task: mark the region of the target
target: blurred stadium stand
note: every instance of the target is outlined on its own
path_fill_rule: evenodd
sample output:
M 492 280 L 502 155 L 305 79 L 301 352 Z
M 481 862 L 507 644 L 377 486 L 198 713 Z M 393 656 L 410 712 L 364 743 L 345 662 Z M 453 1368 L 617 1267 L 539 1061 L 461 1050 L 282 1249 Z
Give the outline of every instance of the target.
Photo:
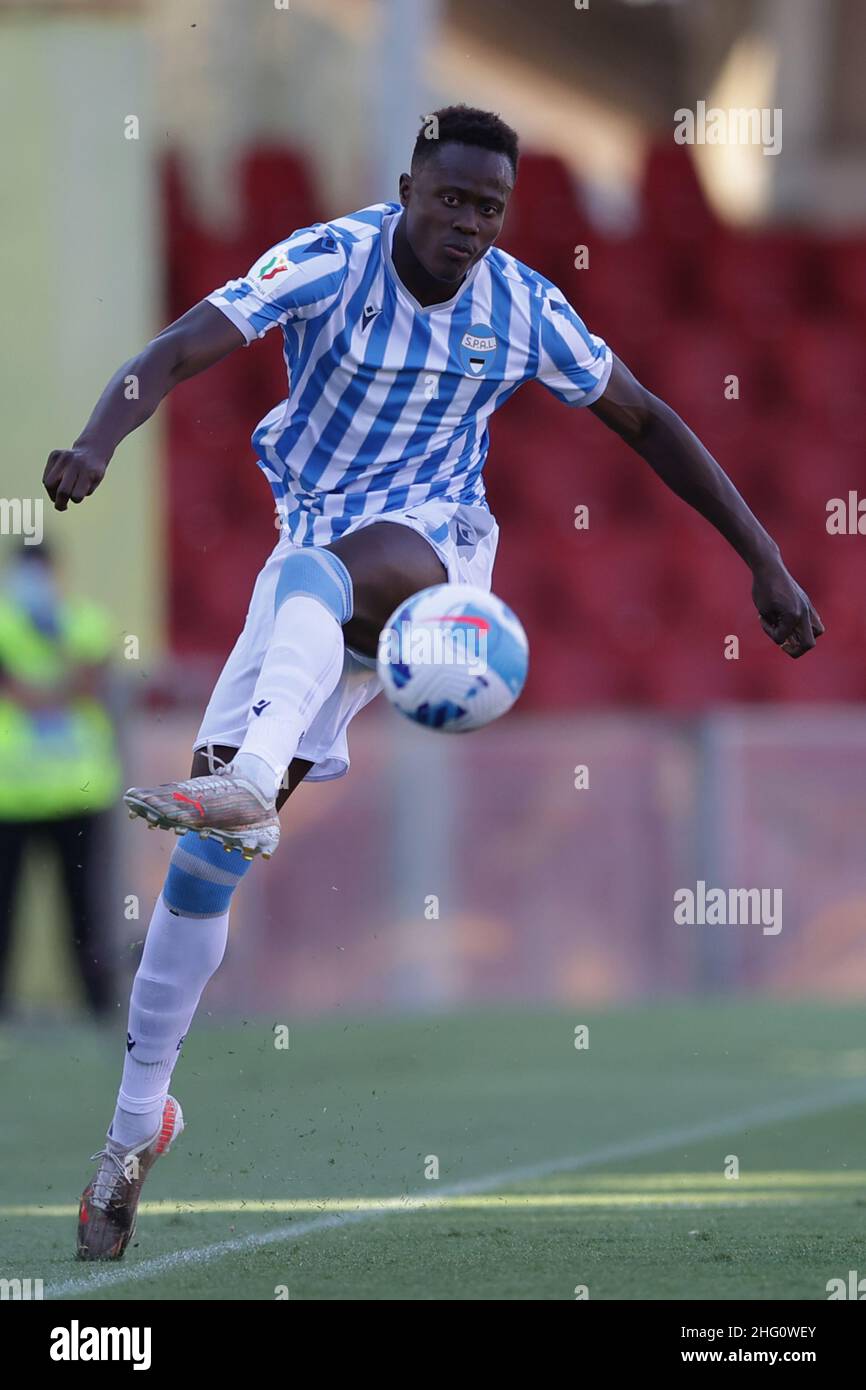
M 722 226 L 707 204 L 684 147 L 651 148 L 641 183 L 640 223 L 628 237 L 612 237 L 594 227 L 566 166 L 552 154 L 526 152 L 501 245 L 558 283 L 592 330 L 603 336 L 643 381 L 679 411 L 723 465 L 780 543 L 787 562 L 829 620 L 819 663 L 783 664 L 755 623 L 746 575 L 735 555 L 600 424 L 568 410 L 536 385 L 524 389 L 493 419 L 488 496 L 503 530 L 495 585 L 527 626 L 534 657 L 523 709 L 646 703 L 687 710 L 727 701 L 861 699 L 866 695 L 866 666 L 850 654 L 866 635 L 861 589 L 851 582 L 853 537 L 827 535 L 827 499 L 847 494 L 866 440 L 862 395 L 866 372 L 866 239 L 776 227 L 759 232 Z M 238 635 L 253 580 L 273 541 L 270 495 L 252 460 L 249 436 L 256 421 L 286 393 L 279 335 L 272 335 L 250 353 L 239 352 L 203 378 L 186 383 L 168 402 L 167 476 L 170 519 L 170 635 L 176 656 L 201 658 L 205 684 Z M 175 160 L 165 161 L 162 183 L 167 257 L 166 318 L 174 318 L 226 279 L 242 274 L 267 246 L 325 214 L 311 170 L 297 151 L 270 145 L 247 149 L 238 163 L 241 215 L 230 237 L 198 221 Z M 719 665 L 719 653 L 729 632 L 741 638 L 741 658 Z M 589 530 L 574 529 L 577 505 L 589 506 Z M 576 269 L 574 239 L 588 248 L 588 268 Z M 726 399 L 725 380 L 737 376 L 739 398 Z M 263 180 L 275 196 L 256 200 Z

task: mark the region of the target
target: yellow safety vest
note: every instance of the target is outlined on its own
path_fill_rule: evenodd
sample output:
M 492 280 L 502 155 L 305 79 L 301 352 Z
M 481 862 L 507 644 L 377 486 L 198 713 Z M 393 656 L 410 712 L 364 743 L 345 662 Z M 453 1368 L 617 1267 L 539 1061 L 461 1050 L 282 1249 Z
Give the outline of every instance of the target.
M 111 720 L 99 703 L 90 697 L 75 697 L 55 714 L 31 713 L 0 693 L 0 820 L 39 820 L 99 811 L 108 807 L 119 793 L 121 772 Z M 27 684 L 53 686 L 72 665 L 103 663 L 110 650 L 110 621 L 103 609 L 87 600 L 65 600 L 59 608 L 59 636 L 55 641 L 40 632 L 20 606 L 0 596 L 0 669 Z

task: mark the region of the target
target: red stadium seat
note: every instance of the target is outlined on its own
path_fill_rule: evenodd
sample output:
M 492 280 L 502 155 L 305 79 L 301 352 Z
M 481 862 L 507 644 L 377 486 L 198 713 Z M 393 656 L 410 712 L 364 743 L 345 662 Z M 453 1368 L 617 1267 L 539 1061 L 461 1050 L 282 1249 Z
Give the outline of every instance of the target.
M 245 214 L 244 221 L 244 236 L 255 241 L 254 257 L 260 255 L 271 245 L 286 238 L 294 231 L 309 225 L 322 216 L 322 209 L 307 161 L 296 152 L 282 146 L 260 146 L 244 154 L 240 168 L 240 183 Z M 267 190 L 267 197 L 262 197 L 262 190 Z
M 718 221 L 703 192 L 693 159 L 687 147 L 666 141 L 657 143 L 650 149 L 644 167 L 640 198 L 642 221 L 651 236 L 668 243 L 681 244 L 685 241 L 703 243 L 718 227 Z
M 704 249 L 703 269 L 709 305 L 714 312 L 742 332 L 759 341 L 782 341 L 792 321 L 815 310 L 817 285 L 816 258 L 812 242 L 803 235 L 778 231 L 755 233 L 729 230 L 718 234 Z
M 817 422 L 831 424 L 837 436 L 861 438 L 863 433 L 863 406 L 866 381 L 866 337 L 859 326 L 841 321 L 800 321 L 793 325 L 777 348 L 776 365 L 789 405 L 799 413 L 808 413 Z
M 826 702 L 835 706 L 845 702 L 862 702 L 866 696 L 866 673 L 861 659 L 849 650 L 841 650 L 829 642 L 829 632 L 820 639 L 815 650 L 794 661 L 779 652 L 777 667 L 762 692 L 763 698 L 784 703 Z
M 743 490 L 769 518 L 797 533 L 805 546 L 812 550 L 823 547 L 826 536 L 827 502 L 834 497 L 847 497 L 849 489 L 858 487 L 862 473 L 861 457 L 857 446 L 836 440 L 831 431 L 802 416 L 790 412 L 778 415 L 768 415 L 755 423 L 742 452 L 743 471 L 736 476 L 743 479 Z
M 530 648 L 529 674 L 522 702 L 528 708 L 551 710 L 567 708 L 601 708 L 633 702 L 637 697 L 632 670 L 596 636 L 577 623 L 572 628 L 570 641 L 564 644 L 560 635 L 546 632 L 541 624 L 531 623 L 528 629 Z
M 591 331 L 604 338 L 625 361 L 635 361 L 657 337 L 660 323 L 665 320 L 671 295 L 670 288 L 675 270 L 670 264 L 671 255 L 666 248 L 643 237 L 611 238 L 595 232 L 588 237 L 588 267 L 580 270 L 570 266 L 561 288 Z
M 640 678 L 640 692 L 642 701 L 683 712 L 701 710 L 719 703 L 743 699 L 746 682 L 741 661 L 726 660 L 724 654 L 724 633 L 693 623 L 669 627 L 659 638 L 649 659 L 641 663 Z
M 500 240 L 502 248 L 559 285 L 574 263 L 574 245 L 586 241 L 587 220 L 568 168 L 558 156 L 528 151 L 520 155 L 520 175 L 510 202 Z
M 704 522 L 691 519 L 665 537 L 665 544 L 659 547 L 659 598 L 665 622 L 689 622 L 698 630 L 713 630 L 724 634 L 736 630 L 744 612 L 750 613 L 750 573 L 724 539 Z
M 822 660 L 828 650 L 846 651 L 860 663 L 866 681 L 866 664 L 861 657 L 866 644 L 866 569 L 861 554 L 864 536 L 830 536 L 822 547 L 818 562 L 819 570 L 814 582 L 808 586 L 810 596 L 826 628 L 828 641 L 820 643 Z
M 716 234 L 720 225 L 703 192 L 691 153 L 686 147 L 667 141 L 652 146 L 645 163 L 641 193 L 641 227 L 659 262 L 667 262 L 666 302 L 671 309 L 680 314 L 700 314 L 706 311 L 705 268 L 706 245 Z
M 669 325 L 662 350 L 658 352 L 643 382 L 676 410 L 711 449 L 742 437 L 748 419 L 762 410 L 770 399 L 770 375 L 763 355 L 752 342 L 733 330 L 713 322 L 673 320 Z
M 866 321 L 866 236 L 862 235 L 854 237 L 819 237 L 816 243 L 816 251 L 820 262 L 824 284 L 827 290 L 827 298 L 823 306 L 828 312 L 854 317 L 862 326 Z

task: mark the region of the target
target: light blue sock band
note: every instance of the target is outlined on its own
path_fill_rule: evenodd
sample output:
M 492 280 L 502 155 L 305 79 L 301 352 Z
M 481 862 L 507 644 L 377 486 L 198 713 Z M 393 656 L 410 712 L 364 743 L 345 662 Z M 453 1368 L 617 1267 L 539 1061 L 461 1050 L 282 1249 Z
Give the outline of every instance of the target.
M 240 850 L 234 849 L 227 853 L 221 843 L 211 838 L 201 839 L 191 830 L 179 840 L 173 852 L 163 892 L 164 901 L 170 910 L 183 916 L 200 918 L 218 916 L 228 911 L 234 890 L 253 862 L 245 860 Z
M 332 552 L 320 547 L 308 547 L 291 552 L 283 563 L 277 585 L 275 600 L 275 612 L 289 596 L 302 595 L 319 599 L 341 626 L 348 622 L 353 612 L 353 592 L 351 576 L 342 561 Z

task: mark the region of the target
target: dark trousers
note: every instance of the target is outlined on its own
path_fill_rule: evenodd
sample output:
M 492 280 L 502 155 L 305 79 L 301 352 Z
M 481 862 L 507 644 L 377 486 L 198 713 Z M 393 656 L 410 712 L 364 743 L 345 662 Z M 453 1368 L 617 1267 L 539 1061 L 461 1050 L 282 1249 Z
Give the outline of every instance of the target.
M 114 1004 L 113 973 L 106 959 L 104 920 L 104 899 L 100 874 L 100 846 L 105 844 L 105 815 L 91 815 L 27 822 L 0 821 L 0 1010 L 6 1003 L 7 976 L 16 899 L 28 844 L 39 843 L 52 849 L 58 860 L 74 959 L 90 1011 L 101 1016 Z

